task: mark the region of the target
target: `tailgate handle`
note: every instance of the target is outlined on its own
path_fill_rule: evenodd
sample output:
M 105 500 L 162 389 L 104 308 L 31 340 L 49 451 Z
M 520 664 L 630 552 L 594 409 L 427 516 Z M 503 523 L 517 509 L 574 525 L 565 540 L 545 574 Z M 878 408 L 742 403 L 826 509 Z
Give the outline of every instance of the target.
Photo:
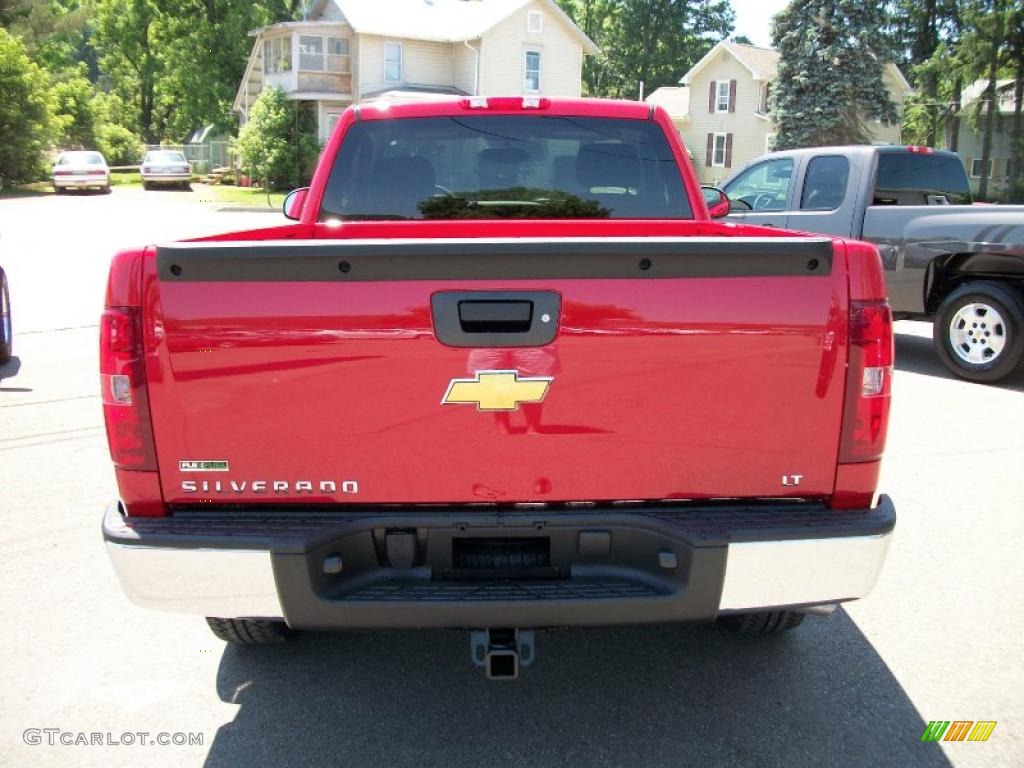
M 465 333 L 527 333 L 531 326 L 533 311 L 533 302 L 522 300 L 470 300 L 458 302 L 458 310 L 460 326 Z
M 552 291 L 442 291 L 432 295 L 431 304 L 434 330 L 438 340 L 447 345 L 458 347 L 522 347 L 541 346 L 551 343 L 557 334 L 560 309 L 560 295 Z

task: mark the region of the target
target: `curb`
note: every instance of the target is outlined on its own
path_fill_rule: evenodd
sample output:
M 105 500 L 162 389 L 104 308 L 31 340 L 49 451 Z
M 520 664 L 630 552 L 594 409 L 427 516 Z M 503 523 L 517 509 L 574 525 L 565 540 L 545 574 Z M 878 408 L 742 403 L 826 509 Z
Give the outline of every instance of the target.
M 266 213 L 281 213 L 280 208 L 272 206 L 255 206 L 233 205 L 226 205 L 217 206 L 216 210 L 220 212 L 243 212 Z

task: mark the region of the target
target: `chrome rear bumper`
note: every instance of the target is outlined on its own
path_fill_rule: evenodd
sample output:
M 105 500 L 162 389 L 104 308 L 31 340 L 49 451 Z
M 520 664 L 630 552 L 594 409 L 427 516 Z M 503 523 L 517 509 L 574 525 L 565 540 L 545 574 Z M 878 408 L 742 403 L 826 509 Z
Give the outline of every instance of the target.
M 715 619 L 716 615 L 779 608 L 810 608 L 861 598 L 873 589 L 885 558 L 895 520 L 892 502 L 883 496 L 876 509 L 850 512 L 818 511 L 806 515 L 807 527 L 794 527 L 801 518 L 780 512 L 777 526 L 738 513 L 737 529 L 709 528 L 695 508 L 673 513 L 530 514 L 527 535 L 540 531 L 550 539 L 553 565 L 556 551 L 568 564 L 560 581 L 462 580 L 451 576 L 451 566 L 434 558 L 450 556 L 453 538 L 524 536 L 513 515 L 479 514 L 479 521 L 462 511 L 456 517 L 426 513 L 372 517 L 353 514 L 302 527 L 283 512 L 254 527 L 253 516 L 239 512 L 237 530 L 227 512 L 216 518 L 125 519 L 113 503 L 104 516 L 103 531 L 110 560 L 127 597 L 145 608 L 228 618 L 283 618 L 296 628 L 449 626 L 454 627 L 585 625 Z M 408 568 L 388 563 L 375 532 L 417 530 L 423 551 Z M 608 551 L 597 556 L 583 550 L 583 535 L 596 532 L 609 537 Z M 336 555 L 340 570 L 332 573 L 325 563 Z M 724 510 L 718 506 L 713 519 L 721 522 Z

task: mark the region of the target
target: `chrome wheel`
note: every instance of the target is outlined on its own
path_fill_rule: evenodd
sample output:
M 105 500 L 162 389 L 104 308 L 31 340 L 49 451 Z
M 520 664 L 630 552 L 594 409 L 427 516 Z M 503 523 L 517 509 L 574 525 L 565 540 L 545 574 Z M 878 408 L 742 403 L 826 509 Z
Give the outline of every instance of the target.
M 963 361 L 973 365 L 991 363 L 999 357 L 1007 343 L 1007 328 L 1002 315 L 993 306 L 982 303 L 971 303 L 963 306 L 957 310 L 950 321 L 949 330 L 950 346 L 955 354 Z

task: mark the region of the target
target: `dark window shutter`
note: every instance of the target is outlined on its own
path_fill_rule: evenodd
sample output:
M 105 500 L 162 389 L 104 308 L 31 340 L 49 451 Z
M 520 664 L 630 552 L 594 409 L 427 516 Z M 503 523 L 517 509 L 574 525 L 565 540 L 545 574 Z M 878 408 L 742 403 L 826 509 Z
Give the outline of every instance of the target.
M 717 85 L 716 81 L 712 80 L 709 86 L 709 113 L 714 113 L 715 109 L 716 89 Z
M 712 164 L 713 153 L 714 147 L 714 133 L 708 133 L 707 138 L 706 163 L 704 164 L 709 168 Z
M 771 82 L 766 82 L 765 87 L 765 97 L 764 112 L 767 113 L 770 111 L 771 87 Z
M 735 110 L 737 82 L 736 80 L 730 80 L 729 101 L 729 112 L 734 114 Z
M 725 151 L 725 167 L 731 167 L 732 152 L 733 134 L 729 132 L 726 136 Z

